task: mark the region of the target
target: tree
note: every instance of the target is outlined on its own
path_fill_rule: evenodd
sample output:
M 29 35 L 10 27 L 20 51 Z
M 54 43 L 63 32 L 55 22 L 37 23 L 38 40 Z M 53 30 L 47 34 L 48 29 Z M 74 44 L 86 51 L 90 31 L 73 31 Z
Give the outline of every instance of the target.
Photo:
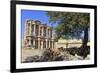
M 69 38 L 70 37 L 77 37 L 77 38 L 81 36 L 83 31 L 84 31 L 83 46 L 86 47 L 87 46 L 88 38 L 88 30 L 90 27 L 89 28 L 90 20 L 90 14 L 89 13 L 85 13 L 73 12 L 59 12 L 53 11 L 55 12 L 51 11 L 53 12 L 49 11 L 48 10 L 47 15 L 48 15 L 50 19 L 49 20 L 50 22 L 57 23 L 58 24 L 56 28 L 55 27 L 56 32 L 58 35 L 58 37 L 63 37 L 61 36 Z

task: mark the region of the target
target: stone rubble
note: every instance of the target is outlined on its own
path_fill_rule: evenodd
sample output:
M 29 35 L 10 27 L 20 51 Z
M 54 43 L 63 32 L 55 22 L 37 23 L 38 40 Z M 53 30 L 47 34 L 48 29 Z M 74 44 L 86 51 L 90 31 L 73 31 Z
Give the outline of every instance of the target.
M 56 53 L 53 51 L 49 49 L 46 49 L 41 56 L 37 55 L 32 56 L 28 57 L 27 57 L 23 63 L 27 63 L 36 62 L 45 62 L 58 61 L 65 61 L 78 60 L 89 60 L 90 59 L 90 55 L 89 54 L 84 58 L 85 57 L 78 55 L 76 52 L 74 55 L 69 52 L 64 50 L 65 51 L 61 51 L 60 49 L 60 53 Z

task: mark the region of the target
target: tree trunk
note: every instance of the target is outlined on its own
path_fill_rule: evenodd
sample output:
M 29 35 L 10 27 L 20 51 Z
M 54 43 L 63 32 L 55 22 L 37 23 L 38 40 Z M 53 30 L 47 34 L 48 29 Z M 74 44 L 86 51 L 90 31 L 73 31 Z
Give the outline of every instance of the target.
M 84 31 L 84 35 L 83 42 L 82 46 L 85 47 L 87 47 L 88 39 L 88 28 L 85 28 Z
M 84 60 L 87 55 L 87 51 L 88 45 L 87 47 L 88 39 L 88 28 L 85 28 L 84 30 L 84 34 L 83 43 L 81 49 L 81 53 L 80 53 L 83 57 Z

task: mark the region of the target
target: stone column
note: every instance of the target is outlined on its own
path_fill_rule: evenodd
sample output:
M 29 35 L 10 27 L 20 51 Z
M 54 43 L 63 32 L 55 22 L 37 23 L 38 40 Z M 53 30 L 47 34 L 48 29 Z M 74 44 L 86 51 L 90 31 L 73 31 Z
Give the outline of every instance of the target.
M 41 49 L 43 49 L 43 39 L 41 42 Z
M 32 26 L 31 28 L 32 25 L 30 21 L 30 36 L 32 32 L 31 33 L 32 30 Z
M 50 47 L 50 39 L 49 41 L 49 49 Z
M 29 38 L 29 44 L 31 47 L 31 38 Z
M 33 39 L 33 49 L 35 49 L 35 39 Z
M 38 49 L 41 49 L 41 43 L 42 41 L 40 39 L 40 48 Z
M 49 29 L 49 38 L 51 38 L 51 29 Z
M 38 49 L 40 49 L 40 38 L 38 38 Z
M 34 23 L 34 37 L 36 34 L 35 35 L 36 32 L 36 25 Z
M 52 48 L 54 48 L 54 43 L 53 45 L 54 41 L 52 39 Z
M 46 28 L 46 36 L 48 39 L 48 28 Z
M 48 36 L 47 37 L 49 38 L 49 30 L 47 30 L 47 34 Z
M 47 28 L 45 28 L 45 37 L 47 37 Z
M 28 27 L 29 29 L 29 25 L 27 23 L 26 27 L 25 31 L 26 30 L 25 34 L 28 35 L 29 35 L 28 31 L 29 33 Z
M 38 25 L 38 36 L 40 36 L 40 25 Z
M 48 43 L 46 38 L 46 49 L 47 47 L 47 43 Z

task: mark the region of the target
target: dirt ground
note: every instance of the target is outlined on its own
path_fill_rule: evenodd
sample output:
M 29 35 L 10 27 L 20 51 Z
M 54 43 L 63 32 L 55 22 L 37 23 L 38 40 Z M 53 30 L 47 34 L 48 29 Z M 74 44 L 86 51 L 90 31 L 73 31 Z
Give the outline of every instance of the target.
M 21 56 L 22 62 L 25 61 L 26 58 L 32 56 L 37 55 L 41 56 L 44 50 L 40 49 L 31 49 L 23 48 L 21 51 Z

